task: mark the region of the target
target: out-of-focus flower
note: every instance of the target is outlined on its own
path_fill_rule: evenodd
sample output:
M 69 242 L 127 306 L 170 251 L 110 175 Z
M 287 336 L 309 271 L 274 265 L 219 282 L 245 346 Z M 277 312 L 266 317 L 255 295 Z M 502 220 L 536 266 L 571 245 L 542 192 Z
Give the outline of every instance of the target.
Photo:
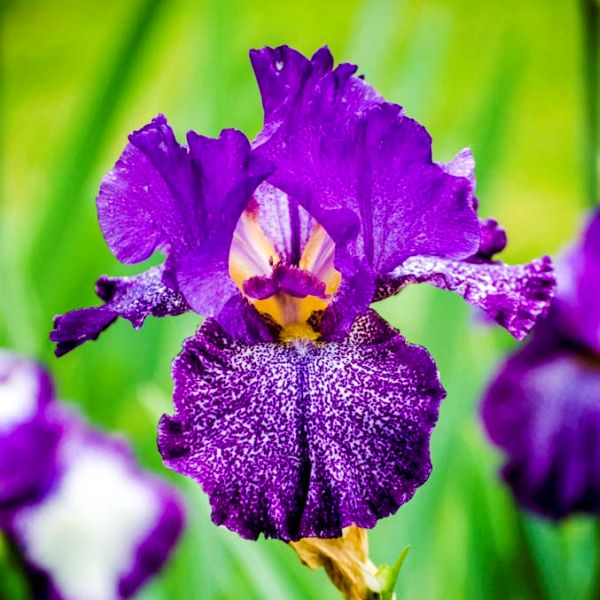
M 545 310 L 553 291 L 553 272 L 547 258 L 514 268 L 492 260 L 492 255 L 503 248 L 506 237 L 495 221 L 477 219 L 472 156 L 466 149 L 447 165 L 433 163 L 429 133 L 396 105 L 388 103 L 346 63 L 335 67 L 329 49 L 320 49 L 310 60 L 286 46 L 250 52 L 265 111 L 264 127 L 252 146 L 239 131 L 225 129 L 217 140 L 188 132 L 188 148 L 180 146 L 163 116 L 130 135 L 127 147 L 101 186 L 97 202 L 100 225 L 110 250 L 124 263 L 138 263 L 159 249 L 167 255 L 164 264 L 132 278 L 99 279 L 97 291 L 106 304 L 57 317 L 52 335 L 59 355 L 95 337 L 120 315 L 139 327 L 148 314 L 159 316 L 193 310 L 208 318 L 173 363 L 175 416 L 164 416 L 159 427 L 159 447 L 167 466 L 199 481 L 211 498 L 213 520 L 251 539 L 261 534 L 286 540 L 308 537 L 339 537 L 346 526 L 370 527 L 408 501 L 430 473 L 429 439 L 444 392 L 428 351 L 411 345 L 368 306 L 414 282 L 426 282 L 459 293 L 521 339 Z
M 56 469 L 56 449 L 60 436 L 60 427 L 50 418 L 49 409 L 53 396 L 52 381 L 46 372 L 35 363 L 0 350 L 0 528 L 5 523 L 15 509 L 40 498 L 46 491 L 54 478 Z
M 3 419 L 11 411 L 14 419 L 18 414 L 21 429 L 25 427 L 26 411 L 30 422 L 37 427 L 20 431 L 19 444 L 12 443 L 12 453 L 2 457 L 1 485 L 14 481 L 23 470 L 31 480 L 36 475 L 35 495 L 12 501 L 2 524 L 26 569 L 35 596 L 58 600 L 112 600 L 131 597 L 152 575 L 158 572 L 174 548 L 183 524 L 182 506 L 174 490 L 164 482 L 140 469 L 125 442 L 93 429 L 70 410 L 54 401 L 49 375 L 35 363 L 4 352 L 1 356 L 0 403 Z M 40 441 L 52 437 L 54 444 L 44 446 L 45 454 L 39 449 Z M 43 418 L 29 408 L 43 406 Z M 12 470 L 7 462 L 13 458 Z
M 580 239 L 560 257 L 557 263 L 558 292 L 548 316 L 539 323 L 530 341 L 506 361 L 487 391 L 482 407 L 483 419 L 490 437 L 506 454 L 506 463 L 501 471 L 519 503 L 534 511 L 555 519 L 563 518 L 577 512 L 600 513 L 600 211 L 596 211 L 587 224 Z

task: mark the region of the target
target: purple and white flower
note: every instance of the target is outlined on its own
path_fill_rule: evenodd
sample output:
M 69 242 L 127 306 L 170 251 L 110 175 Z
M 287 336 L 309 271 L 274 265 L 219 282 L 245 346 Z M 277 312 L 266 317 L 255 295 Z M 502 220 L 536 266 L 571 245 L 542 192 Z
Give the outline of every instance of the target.
M 459 293 L 521 339 L 545 311 L 553 292 L 554 278 L 549 258 L 513 268 L 491 259 L 505 244 L 505 234 L 494 220 L 478 220 L 473 158 L 467 149 L 447 165 L 433 162 L 430 134 L 398 106 L 387 102 L 347 64 L 334 67 L 330 51 L 323 47 L 310 60 L 286 46 L 250 52 L 266 115 L 263 129 L 251 145 L 240 131 L 224 130 L 216 140 L 188 132 L 187 147 L 180 145 L 162 115 L 129 136 L 129 144 L 101 186 L 97 204 L 100 225 L 110 250 L 124 263 L 139 263 L 158 249 L 167 255 L 164 264 L 134 278 L 100 279 L 98 291 L 105 305 L 73 311 L 57 318 L 52 336 L 59 355 L 98 335 L 120 315 L 139 327 L 147 315 L 162 316 L 192 310 L 207 318 L 173 363 L 175 415 L 161 418 L 158 445 L 167 466 L 199 481 L 209 495 L 215 521 L 250 539 L 261 534 L 290 541 L 309 536 L 336 537 L 350 524 L 368 528 L 409 500 L 430 474 L 429 440 L 444 393 L 433 360 L 425 349 L 413 346 L 369 308 L 372 302 L 396 293 L 412 282 L 426 282 Z
M 32 361 L 7 353 L 1 353 L 0 408 L 3 424 L 19 422 L 11 435 L 19 436 L 16 441 L 1 440 L 0 489 L 10 491 L 17 489 L 35 490 L 35 495 L 14 494 L 1 525 L 11 540 L 25 568 L 34 596 L 58 600 L 114 600 L 131 597 L 149 578 L 159 571 L 173 550 L 183 525 L 182 505 L 174 489 L 156 477 L 140 469 L 125 442 L 93 429 L 70 410 L 54 401 L 50 378 L 44 370 Z
M 38 499 L 44 494 L 53 479 L 56 469 L 55 451 L 60 437 L 60 429 L 49 416 L 49 406 L 53 398 L 52 382 L 47 373 L 36 364 L 5 351 L 0 350 L 0 528 L 18 507 Z
M 506 361 L 488 389 L 482 407 L 483 420 L 491 440 L 503 450 L 506 460 L 502 473 L 519 503 L 531 510 L 554 519 L 564 518 L 576 512 L 600 513 L 600 211 L 596 210 L 587 224 L 580 239 L 560 257 L 557 263 L 558 290 L 556 298 L 547 317 L 539 323 L 531 340 Z

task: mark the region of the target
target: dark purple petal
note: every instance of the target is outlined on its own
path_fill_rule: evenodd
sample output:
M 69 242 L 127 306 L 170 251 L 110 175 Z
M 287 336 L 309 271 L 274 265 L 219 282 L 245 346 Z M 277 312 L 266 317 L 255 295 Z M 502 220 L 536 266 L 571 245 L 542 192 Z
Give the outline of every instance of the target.
M 507 244 L 507 235 L 505 230 L 498 223 L 495 219 L 480 219 L 480 246 L 478 252 L 468 260 L 472 262 L 489 262 L 495 254 L 502 252 L 505 248 Z
M 230 299 L 215 319 L 232 338 L 240 341 L 246 344 L 251 344 L 277 341 L 279 334 L 280 326 L 273 321 L 266 315 L 259 313 L 241 294 L 237 294 Z
M 482 408 L 483 419 L 492 441 L 504 451 L 507 458 L 502 473 L 519 502 L 528 508 L 553 518 L 562 518 L 576 512 L 600 513 L 600 370 L 600 359 L 574 351 L 551 342 L 547 336 L 538 339 L 537 331 L 533 341 L 507 361 L 487 391 Z
M 555 278 L 550 258 L 545 257 L 523 265 L 511 266 L 496 262 L 482 263 L 450 260 L 434 257 L 411 257 L 387 277 L 381 279 L 377 292 L 376 301 L 399 291 L 409 284 L 426 282 L 440 288 L 460 294 L 470 304 L 483 310 L 491 318 L 504 327 L 517 339 L 522 339 L 531 329 L 538 318 L 546 313 L 555 291 Z
M 600 356 L 600 210 L 596 210 L 589 220 L 584 230 L 581 240 L 561 256 L 557 262 L 557 268 L 559 285 L 557 293 L 557 316 L 560 320 L 564 334 L 585 345 L 593 352 Z
M 55 473 L 55 451 L 60 435 L 60 429 L 48 417 L 47 410 L 53 399 L 53 389 L 49 374 L 34 362 L 4 351 L 0 351 L 0 528 L 4 526 L 14 511 L 39 498 L 48 487 Z
M 198 481 L 211 499 L 213 520 L 253 540 L 261 534 L 290 541 L 304 537 L 338 537 L 345 526 L 373 527 L 377 520 L 395 512 L 399 506 L 408 501 L 430 473 L 429 436 L 437 418 L 439 402 L 444 395 L 433 360 L 424 349 L 407 344 L 403 338 L 372 311 L 356 321 L 351 333 L 343 342 L 314 343 L 302 339 L 290 343 L 247 345 L 231 340 L 213 319 L 205 322 L 194 338 L 188 339 L 173 366 L 175 416 L 163 416 L 159 426 L 159 448 L 167 466 Z
M 53 330 L 49 338 L 56 343 L 55 354 L 60 356 L 88 341 L 97 339 L 99 335 L 119 317 L 129 320 L 136 329 L 141 327 L 146 317 L 150 315 L 157 317 L 180 315 L 190 309 L 182 294 L 169 287 L 169 274 L 162 265 L 150 269 L 144 273 L 131 277 L 111 278 L 103 276 L 96 282 L 96 294 L 106 302 L 103 306 L 80 309 L 55 317 Z
M 168 485 L 140 469 L 125 443 L 91 429 L 76 416 L 58 408 L 54 418 L 62 424 L 64 432 L 59 449 L 59 472 L 47 494 L 37 502 L 17 512 L 11 524 L 10 532 L 25 560 L 38 577 L 46 577 L 50 597 L 72 600 L 89 600 L 93 598 L 127 598 L 160 569 L 172 551 L 183 525 L 183 510 L 177 495 Z
M 459 259 L 473 255 L 479 247 L 479 227 L 473 205 L 473 184 L 468 178 L 455 176 L 431 160 L 431 138 L 421 125 L 404 115 L 400 107 L 386 103 L 361 79 L 354 76 L 357 67 L 343 64 L 332 70 L 333 59 L 326 48 L 316 53 L 311 61 L 286 47 L 276 49 L 266 48 L 251 54 L 265 109 L 265 126 L 256 143 L 258 152 L 272 161 L 278 168 L 268 181 L 294 198 L 325 228 L 336 244 L 336 266 L 343 276 L 369 286 L 375 275 L 389 272 L 411 256 L 423 254 Z M 372 271 L 356 278 L 364 259 Z M 370 298 L 359 309 L 365 310 Z M 351 305 L 343 307 L 346 311 L 355 307 Z
M 197 185 L 202 194 L 202 204 L 197 207 L 197 219 L 200 224 L 201 234 L 188 252 L 178 254 L 175 261 L 175 269 L 179 286 L 191 307 L 200 314 L 214 316 L 220 312 L 230 299 L 240 293 L 229 273 L 229 256 L 234 230 L 254 190 L 272 170 L 271 165 L 253 153 L 244 135 L 234 130 L 224 130 L 218 139 L 207 138 L 191 132 L 187 135 L 190 151 L 196 166 Z

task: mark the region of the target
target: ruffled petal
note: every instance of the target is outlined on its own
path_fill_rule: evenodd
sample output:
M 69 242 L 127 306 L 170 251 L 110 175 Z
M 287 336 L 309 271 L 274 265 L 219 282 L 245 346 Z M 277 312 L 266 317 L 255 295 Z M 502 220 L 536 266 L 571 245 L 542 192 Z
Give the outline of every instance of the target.
M 146 126 L 130 135 L 128 144 L 112 170 L 103 179 L 97 199 L 97 206 L 99 223 L 108 246 L 120 261 L 126 263 L 137 263 L 147 258 L 158 248 L 166 249 L 169 244 L 186 247 L 192 244 L 198 233 L 194 213 L 197 192 L 193 189 L 192 162 L 187 149 L 179 145 L 164 116 L 160 115 Z
M 482 408 L 483 421 L 493 442 L 503 450 L 506 460 L 502 473 L 519 502 L 531 510 L 556 519 L 578 512 L 600 513 L 600 365 L 600 359 L 592 357 L 553 341 L 546 335 L 538 338 L 537 329 L 535 340 L 507 361 L 487 391 Z
M 130 597 L 161 568 L 173 549 L 183 525 L 182 505 L 175 491 L 157 478 L 140 470 L 129 449 L 124 443 L 93 430 L 73 415 L 57 409 L 54 416 L 62 425 L 65 432 L 58 450 L 59 472 L 47 494 L 38 502 L 17 512 L 8 529 L 37 583 L 46 585 L 45 596 L 75 600 L 117 599 Z
M 206 321 L 193 338 L 188 339 L 173 366 L 175 416 L 163 416 L 159 426 L 159 448 L 167 466 L 199 481 L 211 500 L 213 520 L 252 540 L 263 535 L 290 541 L 305 537 L 337 537 L 348 524 L 372 528 L 379 519 L 395 512 L 424 483 L 430 472 L 429 438 L 444 394 L 432 359 L 424 349 L 409 344 L 372 311 L 356 321 L 350 336 L 341 342 L 317 343 L 301 340 L 287 344 L 244 345 L 231 339 L 213 320 Z
M 409 284 L 426 282 L 440 288 L 460 294 L 468 303 L 485 311 L 488 316 L 504 327 L 517 339 L 523 339 L 532 328 L 539 317 L 546 314 L 555 290 L 555 277 L 550 258 L 544 257 L 523 265 L 512 266 L 496 262 L 477 262 L 449 260 L 427 256 L 418 256 L 410 258 L 388 276 L 380 279 L 375 300 L 380 300 L 398 292 Z
M 179 145 L 164 116 L 159 116 L 143 128 L 131 134 L 129 144 L 113 169 L 103 180 L 97 202 L 99 221 L 109 247 L 122 262 L 140 262 L 157 249 L 168 252 L 179 289 L 192 309 L 203 315 L 215 316 L 239 290 L 229 275 L 228 261 L 234 230 L 255 189 L 273 169 L 271 164 L 253 153 L 245 136 L 239 131 L 225 129 L 217 139 L 200 136 L 192 132 L 188 134 L 189 149 Z M 95 311 L 94 315 L 77 315 L 80 320 L 90 320 L 89 328 L 97 332 L 108 325 L 109 314 Z
M 0 529 L 15 510 L 39 498 L 48 487 L 56 471 L 55 452 L 61 430 L 48 418 L 48 408 L 54 397 L 52 382 L 46 371 L 35 363 L 8 352 L 0 351 Z
M 150 269 L 144 273 L 131 277 L 112 278 L 102 277 L 96 282 L 96 293 L 106 303 L 102 306 L 80 309 L 55 317 L 53 330 L 49 338 L 56 343 L 55 355 L 61 356 L 88 341 L 94 340 L 119 317 L 129 320 L 136 329 L 141 327 L 146 317 L 150 315 L 157 317 L 174 316 L 187 312 L 190 308 L 182 294 L 171 287 L 170 274 L 163 264 Z
M 274 49 L 266 48 L 251 54 L 265 109 L 265 126 L 255 143 L 258 153 L 273 161 L 277 169 L 268 181 L 296 199 L 327 231 L 336 244 L 336 268 L 348 279 L 369 286 L 376 274 L 389 272 L 411 256 L 425 254 L 458 259 L 473 255 L 479 247 L 479 226 L 473 205 L 472 184 L 468 178 L 455 176 L 431 160 L 431 137 L 421 125 L 404 115 L 400 107 L 383 102 L 381 97 L 361 79 L 355 76 L 356 67 L 344 63 L 333 70 L 333 60 L 327 48 L 320 50 L 310 61 L 287 47 Z M 364 259 L 372 271 L 356 278 Z
M 244 135 L 234 130 L 224 130 L 218 139 L 207 138 L 191 132 L 187 136 L 191 154 L 197 167 L 197 184 L 202 193 L 202 205 L 197 208 L 197 219 L 200 224 L 201 233 L 190 250 L 176 255 L 175 270 L 179 286 L 191 307 L 200 314 L 214 316 L 218 314 L 229 300 L 240 292 L 229 273 L 229 256 L 235 228 L 255 188 L 272 170 L 271 164 L 252 153 L 250 146 Z

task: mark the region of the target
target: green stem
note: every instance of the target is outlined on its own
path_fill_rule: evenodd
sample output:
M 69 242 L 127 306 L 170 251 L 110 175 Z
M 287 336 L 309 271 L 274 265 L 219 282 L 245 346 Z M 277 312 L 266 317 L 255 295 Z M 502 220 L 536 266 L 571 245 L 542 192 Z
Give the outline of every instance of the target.
M 597 519 L 595 523 L 595 544 L 596 548 L 595 567 L 590 588 L 589 595 L 590 600 L 600 600 L 600 519 Z
M 523 567 L 523 571 L 531 598 L 538 600 L 544 600 L 548 598 L 546 587 L 537 556 L 534 550 L 532 541 L 527 529 L 524 515 L 519 507 L 515 507 L 516 528 L 519 544 L 519 561 Z
M 586 200 L 593 208 L 598 200 L 598 155 L 597 146 L 600 133 L 599 124 L 600 120 L 599 95 L 599 42 L 600 6 L 596 0 L 581 0 L 584 73 L 584 109 L 585 113 L 584 150 L 586 189 Z

